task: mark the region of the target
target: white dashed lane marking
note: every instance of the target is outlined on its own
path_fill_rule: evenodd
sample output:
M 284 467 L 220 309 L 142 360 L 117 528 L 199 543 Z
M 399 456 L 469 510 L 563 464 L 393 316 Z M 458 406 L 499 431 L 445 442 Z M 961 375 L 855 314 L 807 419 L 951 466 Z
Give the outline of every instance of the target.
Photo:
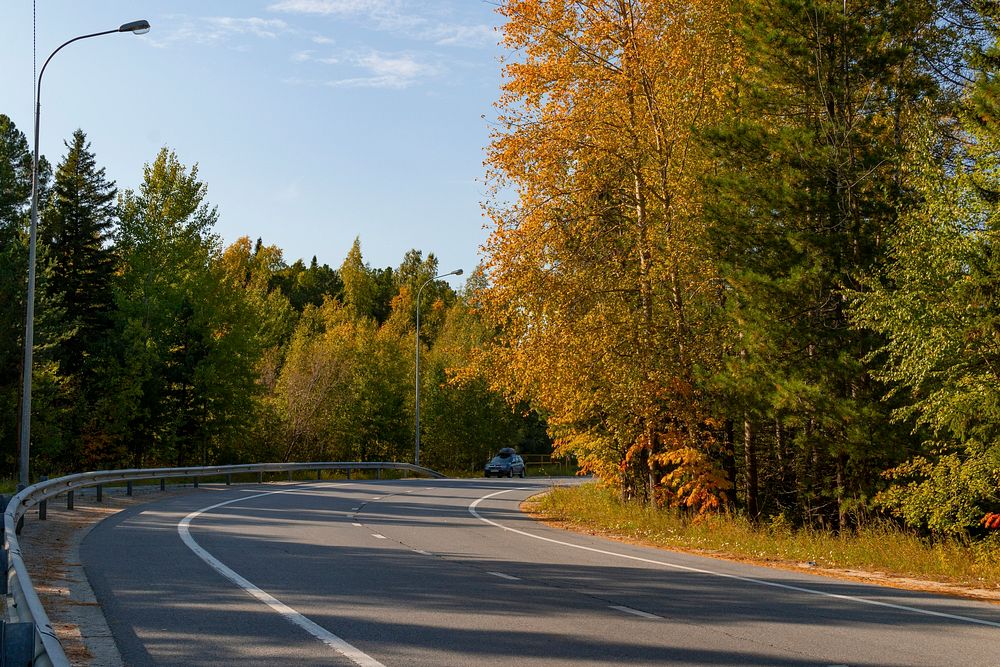
M 509 580 L 516 581 L 520 581 L 520 578 L 510 575 L 498 572 L 487 572 L 487 574 L 504 579 Z
M 652 620 L 663 620 L 662 617 L 625 606 L 611 605 L 610 608 L 629 614 Z

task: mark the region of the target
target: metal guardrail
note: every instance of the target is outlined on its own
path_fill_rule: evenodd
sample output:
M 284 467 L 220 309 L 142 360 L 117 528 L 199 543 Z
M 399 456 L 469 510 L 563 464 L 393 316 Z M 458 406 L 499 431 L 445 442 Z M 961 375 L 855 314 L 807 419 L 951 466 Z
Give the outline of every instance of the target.
M 306 463 L 273 463 L 221 466 L 177 468 L 128 469 L 80 473 L 39 482 L 20 491 L 10 499 L 4 512 L 3 564 L 5 571 L 4 592 L 6 607 L 1 628 L 0 663 L 44 667 L 69 667 L 70 664 L 33 586 L 18 541 L 19 525 L 28 509 L 37 506 L 42 510 L 44 501 L 62 494 L 68 494 L 68 506 L 72 507 L 72 492 L 77 489 L 114 483 L 153 479 L 192 478 L 225 476 L 228 484 L 234 474 L 259 473 L 261 482 L 263 473 L 335 470 L 346 471 L 349 478 L 351 470 L 403 470 L 435 478 L 446 477 L 433 470 L 412 464 L 389 462 L 310 462 Z M 7 650 L 10 644 L 18 645 L 16 658 Z M 33 645 L 23 646 L 33 638 Z

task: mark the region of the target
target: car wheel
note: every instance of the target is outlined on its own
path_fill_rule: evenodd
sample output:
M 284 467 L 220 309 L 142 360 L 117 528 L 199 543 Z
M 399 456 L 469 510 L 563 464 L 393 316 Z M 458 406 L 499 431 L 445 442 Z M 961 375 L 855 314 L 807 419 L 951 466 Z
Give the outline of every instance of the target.
M 508 478 L 512 478 L 513 476 L 513 470 L 511 467 L 507 472 L 507 476 Z
M 522 468 L 519 475 L 520 478 L 525 478 L 526 476 L 526 469 Z

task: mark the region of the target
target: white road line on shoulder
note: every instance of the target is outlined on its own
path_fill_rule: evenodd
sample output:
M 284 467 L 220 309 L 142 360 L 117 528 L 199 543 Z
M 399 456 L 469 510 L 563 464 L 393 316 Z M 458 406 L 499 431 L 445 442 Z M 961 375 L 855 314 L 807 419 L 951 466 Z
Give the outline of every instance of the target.
M 362 524 L 360 523 L 355 522 L 351 524 L 355 527 L 362 527 Z
M 516 581 L 520 581 L 520 578 L 510 575 L 504 573 L 496 572 L 487 572 L 487 574 L 504 579 L 509 580 Z
M 413 551 L 422 555 L 430 556 L 433 555 L 429 552 L 419 549 L 413 549 Z
M 200 558 L 216 571 L 257 599 L 343 656 L 362 667 L 385 667 L 384 665 L 313 621 L 270 595 L 231 569 L 213 556 L 196 542 L 190 533 L 189 527 L 191 522 L 201 514 L 231 504 L 265 496 L 289 492 L 280 490 L 244 496 L 205 507 L 189 514 L 179 522 L 177 528 L 182 541 Z
M 635 609 L 625 606 L 611 605 L 610 608 L 629 614 L 652 620 L 663 620 L 663 618 L 654 614 Z
M 862 604 L 886 608 L 992 627 L 1000 627 L 1000 623 L 964 616 L 885 602 L 859 597 L 827 592 L 809 588 L 709 570 L 604 550 L 554 539 L 512 528 L 483 517 L 476 509 L 480 503 L 495 496 L 515 491 L 532 490 L 532 487 L 516 487 L 495 492 L 481 497 L 470 504 L 467 509 L 473 516 L 483 522 L 509 532 L 558 545 L 613 557 L 662 566 L 673 569 L 793 591 Z
M 379 534 L 375 533 L 376 534 L 372 534 L 372 536 L 378 539 L 388 539 L 383 535 Z

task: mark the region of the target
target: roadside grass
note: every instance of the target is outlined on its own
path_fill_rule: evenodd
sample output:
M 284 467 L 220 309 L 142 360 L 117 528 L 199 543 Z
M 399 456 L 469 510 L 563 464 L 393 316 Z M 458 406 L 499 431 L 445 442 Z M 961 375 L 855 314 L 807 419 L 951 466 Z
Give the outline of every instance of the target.
M 868 526 L 842 536 L 814 529 L 795 529 L 779 519 L 769 524 L 755 526 L 743 516 L 724 514 L 691 519 L 669 510 L 659 510 L 636 504 L 623 504 L 611 490 L 600 488 L 596 483 L 570 487 L 556 487 L 544 495 L 535 498 L 528 509 L 548 520 L 554 520 L 575 527 L 659 546 L 742 560 L 812 566 L 842 570 L 859 570 L 875 574 L 914 578 L 977 588 L 1000 589 L 1000 538 L 966 543 L 956 539 L 929 541 L 886 523 Z

